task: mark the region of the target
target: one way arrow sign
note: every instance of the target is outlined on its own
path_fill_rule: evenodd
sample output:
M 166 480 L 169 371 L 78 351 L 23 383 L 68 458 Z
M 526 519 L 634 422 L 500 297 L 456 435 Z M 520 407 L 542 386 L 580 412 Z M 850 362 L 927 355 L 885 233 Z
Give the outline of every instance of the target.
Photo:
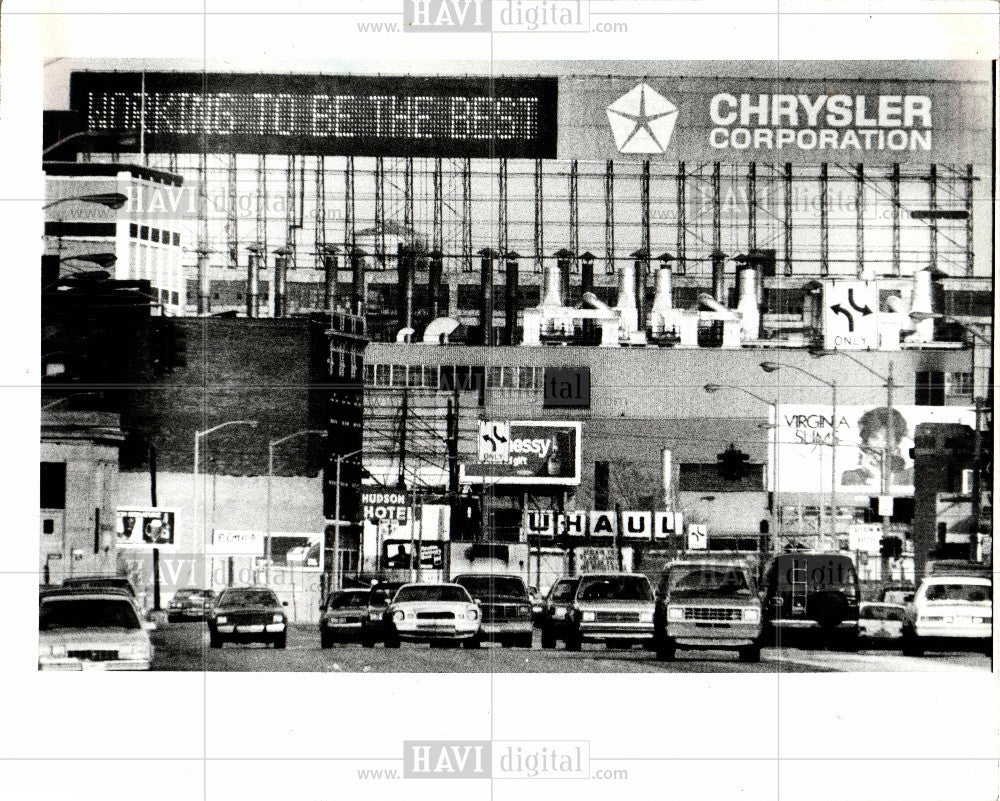
M 876 349 L 878 345 L 878 292 L 876 282 L 864 281 L 835 281 L 827 284 L 824 289 L 824 344 L 827 349 L 858 350 Z

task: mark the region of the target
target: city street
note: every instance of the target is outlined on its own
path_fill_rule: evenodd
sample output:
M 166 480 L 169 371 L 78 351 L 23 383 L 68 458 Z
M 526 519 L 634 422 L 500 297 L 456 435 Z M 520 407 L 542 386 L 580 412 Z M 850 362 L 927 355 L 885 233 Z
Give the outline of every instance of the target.
M 369 650 L 357 644 L 338 645 L 328 650 L 321 650 L 316 626 L 296 623 L 289 627 L 287 649 L 277 650 L 255 645 L 246 646 L 227 644 L 221 649 L 209 649 L 204 623 L 161 624 L 152 637 L 155 650 L 153 669 L 167 671 L 300 671 L 417 673 L 422 672 L 482 672 L 515 673 L 521 672 L 620 673 L 649 672 L 737 672 L 741 673 L 816 672 L 990 671 L 990 660 L 982 655 L 965 653 L 935 654 L 919 658 L 903 656 L 900 652 L 886 649 L 863 650 L 857 654 L 792 648 L 764 649 L 761 664 L 741 664 L 731 653 L 680 651 L 675 662 L 659 662 L 651 652 L 640 649 L 612 650 L 590 643 L 579 653 L 540 650 L 537 631 L 533 650 L 483 646 L 478 652 L 462 649 L 432 649 L 425 645 L 403 644 L 399 650 L 388 650 L 379 645 Z

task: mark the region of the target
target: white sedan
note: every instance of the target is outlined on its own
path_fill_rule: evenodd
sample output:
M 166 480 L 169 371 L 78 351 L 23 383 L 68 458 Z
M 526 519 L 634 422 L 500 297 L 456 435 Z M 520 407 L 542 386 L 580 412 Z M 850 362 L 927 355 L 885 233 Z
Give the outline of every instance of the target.
M 457 584 L 446 583 L 428 584 L 404 584 L 396 593 L 383 615 L 385 635 L 384 643 L 386 647 L 397 648 L 402 640 L 417 642 L 427 642 L 433 645 L 468 643 L 475 643 L 481 625 L 481 612 L 465 588 Z
M 985 577 L 941 575 L 924 578 L 916 592 L 903 633 L 903 650 L 908 655 L 920 656 L 925 650 L 975 649 L 988 654 L 992 654 L 992 579 Z

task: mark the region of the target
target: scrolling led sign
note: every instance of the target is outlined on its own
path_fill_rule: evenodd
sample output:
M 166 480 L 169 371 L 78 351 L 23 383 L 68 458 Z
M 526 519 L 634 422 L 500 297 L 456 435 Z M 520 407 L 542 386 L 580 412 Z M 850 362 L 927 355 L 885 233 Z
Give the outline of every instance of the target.
M 75 72 L 71 79 L 71 104 L 85 130 L 141 140 L 146 152 L 205 152 L 380 156 L 446 156 L 552 158 L 556 153 L 557 80 L 553 78 L 503 79 L 475 78 L 439 78 L 176 73 L 113 73 Z M 139 144 L 122 144 L 120 150 L 139 150 Z

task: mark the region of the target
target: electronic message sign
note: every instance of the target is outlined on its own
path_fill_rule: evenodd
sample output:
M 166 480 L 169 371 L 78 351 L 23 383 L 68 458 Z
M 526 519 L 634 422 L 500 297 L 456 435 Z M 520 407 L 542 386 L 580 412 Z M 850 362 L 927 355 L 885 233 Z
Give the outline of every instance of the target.
M 226 73 L 138 73 L 76 72 L 71 75 L 70 102 L 87 131 L 126 138 L 121 151 L 255 153 L 326 155 L 552 158 L 556 153 L 557 79 L 531 78 L 281 75 Z

